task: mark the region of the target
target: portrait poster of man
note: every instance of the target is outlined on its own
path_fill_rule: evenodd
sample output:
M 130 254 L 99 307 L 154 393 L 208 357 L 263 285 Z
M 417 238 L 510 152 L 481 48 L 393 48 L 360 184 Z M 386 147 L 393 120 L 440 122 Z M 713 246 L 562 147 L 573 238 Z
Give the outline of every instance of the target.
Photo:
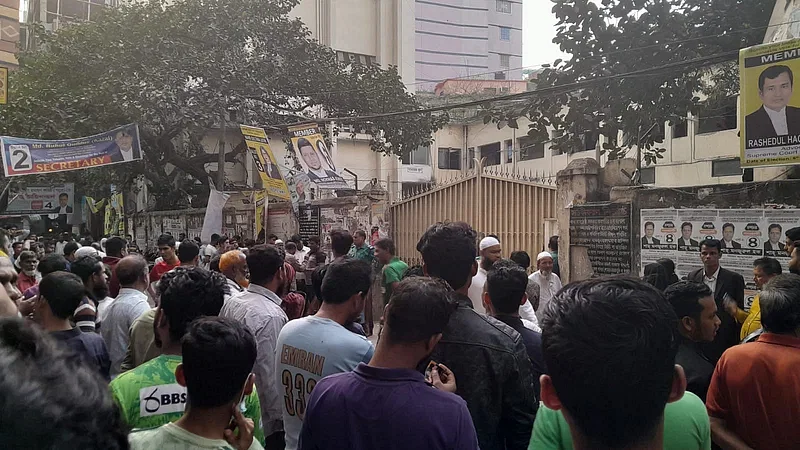
M 345 181 L 336 171 L 334 163 L 324 139 L 316 124 L 289 128 L 293 148 L 304 171 L 312 182 L 320 189 L 344 189 L 348 187 Z
M 744 126 L 740 134 L 741 154 L 741 166 L 746 167 L 783 165 L 800 163 L 800 93 L 794 94 L 795 77 L 800 75 L 800 39 L 750 47 L 740 51 L 741 117 L 740 121 Z
M 134 129 L 130 127 L 125 127 L 114 132 L 114 145 L 109 153 L 112 163 L 135 161 L 141 159 L 141 154 L 140 145 L 138 141 L 138 132 Z
M 263 128 L 241 125 L 240 128 L 244 137 L 245 141 L 257 170 L 263 186 L 269 196 L 285 200 L 290 200 L 290 195 L 289 188 L 281 172 L 270 146 L 268 136 Z

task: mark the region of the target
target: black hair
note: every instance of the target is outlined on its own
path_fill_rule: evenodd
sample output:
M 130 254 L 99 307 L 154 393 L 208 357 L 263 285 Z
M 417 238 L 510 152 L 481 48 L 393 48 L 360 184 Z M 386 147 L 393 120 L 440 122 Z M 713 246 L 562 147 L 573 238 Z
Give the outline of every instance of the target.
M 663 416 L 673 383 L 675 358 L 679 343 L 675 313 L 658 290 L 637 279 L 624 277 L 604 277 L 567 285 L 546 305 L 541 326 L 545 364 L 559 399 L 591 448 L 620 448 L 652 437 Z
M 782 226 L 779 224 L 777 224 L 773 223 L 768 226 L 768 232 L 770 232 L 773 230 L 771 229 L 777 228 L 779 232 L 782 232 Z
M 762 257 L 754 260 L 753 265 L 754 268 L 759 268 L 767 275 L 778 275 L 782 274 L 782 267 L 780 263 L 777 259 L 768 257 Z
M 12 243 L 12 248 L 18 245 L 20 246 L 24 246 L 24 243 L 19 241 L 16 241 Z
M 268 239 L 273 239 L 277 240 L 278 238 L 278 236 L 274 234 L 270 234 L 268 237 Z
M 169 234 L 163 234 L 158 238 L 157 243 L 157 247 L 166 246 L 173 247 L 173 249 L 176 245 L 176 242 L 174 238 L 174 237 Z
M 122 257 L 122 252 L 127 246 L 126 240 L 117 236 L 109 238 L 106 242 L 106 252 L 109 256 L 116 257 Z
M 221 317 L 201 317 L 191 323 L 181 341 L 182 353 L 182 362 L 188 396 L 188 402 L 192 407 L 211 408 L 222 406 L 236 401 L 255 363 L 257 352 L 255 339 L 249 329 L 235 320 Z
M 528 269 L 531 264 L 531 259 L 529 254 L 525 251 L 513 251 L 510 256 L 510 260 L 515 262 L 524 269 Z
M 73 315 L 85 295 L 85 286 L 79 277 L 75 274 L 62 271 L 56 271 L 44 277 L 39 284 L 39 292 L 41 296 L 45 298 L 51 310 L 55 316 L 61 319 L 66 319 Z
M 213 271 L 214 272 L 221 272 L 219 268 L 219 264 L 221 259 L 221 255 L 217 254 L 210 259 L 209 264 L 209 270 Z
M 293 241 L 289 241 L 285 243 L 284 248 L 287 250 L 297 250 L 297 244 Z
M 702 299 L 714 295 L 710 288 L 705 283 L 697 283 L 689 281 L 680 281 L 668 287 L 664 292 L 664 296 L 674 310 L 679 321 L 684 317 L 689 317 L 699 323 L 701 314 L 703 309 L 699 302 Z
M 81 279 L 84 284 L 88 281 L 90 277 L 104 270 L 103 265 L 99 258 L 100 257 L 87 255 L 79 258 L 70 265 L 70 271 Z
M 700 242 L 700 251 L 702 251 L 703 247 L 707 247 L 708 249 L 715 248 L 716 248 L 721 255 L 722 251 L 722 245 L 720 240 L 714 239 L 705 239 Z
M 64 255 L 67 256 L 74 254 L 80 247 L 79 243 L 72 241 L 74 242 L 69 242 L 65 244 L 64 249 Z
M 63 197 L 65 197 L 69 198 L 69 195 L 67 193 L 63 193 L 63 192 L 59 194 L 59 199 Z
M 191 262 L 197 258 L 200 252 L 199 246 L 194 242 L 190 240 L 183 240 L 177 250 L 177 255 L 180 263 L 187 263 Z
M 46 255 L 38 264 L 37 269 L 43 277 L 51 273 L 58 271 L 67 271 L 68 261 L 61 255 L 55 254 Z
M 428 228 L 419 241 L 416 248 L 421 253 L 428 275 L 443 279 L 454 289 L 459 289 L 466 285 L 471 278 L 473 268 L 476 263 L 475 258 L 477 254 L 476 233 L 466 222 L 452 222 L 448 223 L 437 223 Z
M 648 222 L 645 222 L 644 226 L 645 230 L 648 226 L 655 228 L 655 226 L 654 222 L 650 221 L 646 221 Z
M 548 246 L 550 250 L 558 252 L 558 245 L 559 237 L 557 236 L 551 236 L 549 239 Z
M 358 229 L 360 230 L 356 230 L 353 234 L 355 236 L 359 236 L 365 239 L 367 238 L 367 234 L 364 230 Z
M 645 266 L 643 280 L 657 289 L 663 292 L 669 285 L 669 276 L 664 266 L 658 263 L 650 263 Z
M 722 227 L 723 233 L 726 227 L 727 228 L 729 227 L 733 229 L 734 232 L 735 230 L 735 226 L 731 223 L 724 223 Z
M 289 241 L 297 243 L 302 243 L 302 238 L 299 234 L 295 234 L 294 236 L 293 234 L 289 240 Z
M 183 267 L 179 266 L 163 275 L 159 283 L 160 303 L 159 308 L 165 316 L 169 324 L 170 339 L 176 342 L 182 338 L 191 322 L 200 316 L 217 316 L 223 305 L 225 294 L 229 293 L 227 282 L 223 275 L 205 270 L 197 267 Z
M 527 273 L 519 264 L 511 260 L 504 259 L 494 263 L 492 267 L 487 273 L 486 288 L 494 310 L 498 313 L 507 314 L 511 314 L 518 311 L 524 295 L 525 295 L 528 282 Z
M 78 358 L 66 347 L 52 339 L 46 332 L 20 318 L 0 318 L 0 396 L 3 400 L 3 406 L 0 410 L 0 440 L 5 448 L 26 449 L 50 449 L 69 448 L 93 450 L 125 450 L 129 448 L 127 427 L 123 421 L 106 382 L 99 377 L 95 368 Z
M 297 147 L 297 151 L 300 152 L 301 147 L 308 146 L 315 148 L 315 147 L 308 139 L 304 138 L 300 137 L 302 138 L 299 138 L 296 145 Z
M 283 252 L 273 245 L 265 245 L 261 244 L 249 249 L 246 259 L 250 275 L 250 281 L 258 285 L 262 285 L 271 281 L 283 266 L 285 257 Z
M 348 230 L 334 230 L 330 232 L 331 243 L 331 247 L 334 255 L 346 255 L 349 251 L 353 243 L 353 239 Z
M 364 261 L 352 258 L 335 262 L 328 266 L 321 284 L 321 297 L 325 303 L 334 304 L 340 304 L 344 303 L 354 295 L 360 293 L 366 297 L 372 282 L 372 272 L 370 264 Z
M 763 91 L 764 85 L 767 79 L 775 79 L 783 73 L 787 73 L 789 77 L 791 83 L 793 86 L 793 72 L 788 66 L 784 65 L 773 65 L 763 70 L 759 76 L 758 85 L 759 91 Z
M 211 235 L 210 240 L 210 244 L 213 245 L 217 245 L 218 241 L 219 243 L 220 235 L 216 233 L 215 233 Z
M 783 274 L 777 276 L 764 285 L 760 293 L 761 321 L 764 329 L 768 332 L 779 334 L 791 334 L 800 329 L 800 275 L 792 274 Z
M 411 277 L 420 277 L 425 276 L 424 271 L 422 265 L 415 265 L 408 268 L 403 275 L 402 278 L 403 279 Z
M 789 229 L 785 232 L 785 236 L 790 240 L 792 241 L 796 241 L 800 240 L 800 227 L 794 227 L 790 229 Z
M 664 267 L 667 272 L 668 276 L 674 274 L 675 270 L 675 265 L 674 261 L 668 258 L 661 258 L 656 261 L 656 262 Z
M 129 286 L 134 285 L 137 281 L 143 277 L 148 266 L 147 261 L 140 255 L 133 255 L 124 257 L 115 267 L 115 272 L 120 285 L 121 286 Z
M 322 284 L 326 274 L 328 266 L 327 265 L 323 266 L 319 266 L 315 268 L 311 275 L 311 280 L 313 291 L 322 303 L 324 300 L 324 295 L 322 291 Z
M 693 224 L 690 222 L 683 222 L 681 226 L 681 230 L 687 226 L 693 229 Z
M 444 331 L 452 314 L 458 306 L 454 298 L 450 287 L 441 280 L 428 277 L 415 277 L 402 280 L 394 291 L 386 309 L 387 337 L 392 344 L 411 343 L 420 342 Z
M 384 238 L 377 241 L 374 245 L 376 247 L 386 251 L 391 255 L 395 255 L 396 251 L 395 244 L 393 240 L 388 238 Z

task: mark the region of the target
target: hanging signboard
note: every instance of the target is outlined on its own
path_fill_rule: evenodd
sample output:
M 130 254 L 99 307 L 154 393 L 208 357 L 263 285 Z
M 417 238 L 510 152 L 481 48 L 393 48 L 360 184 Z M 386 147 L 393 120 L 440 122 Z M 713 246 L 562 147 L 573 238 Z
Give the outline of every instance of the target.
M 289 189 L 280 170 L 270 146 L 268 138 L 264 129 L 262 128 L 240 125 L 240 128 L 252 157 L 260 176 L 263 185 L 268 195 L 281 199 L 286 200 L 290 199 Z
M 303 169 L 311 182 L 315 183 L 319 189 L 347 189 L 348 185 L 337 172 L 329 151 L 323 137 L 316 124 L 289 127 L 289 133 L 293 148 L 300 162 Z

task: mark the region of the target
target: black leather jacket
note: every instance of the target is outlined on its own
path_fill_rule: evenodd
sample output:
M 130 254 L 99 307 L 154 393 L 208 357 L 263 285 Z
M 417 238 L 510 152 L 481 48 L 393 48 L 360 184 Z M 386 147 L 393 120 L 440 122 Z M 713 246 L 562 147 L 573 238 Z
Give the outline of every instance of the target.
M 474 423 L 481 450 L 527 449 L 529 444 L 538 404 L 534 388 L 531 363 L 520 335 L 510 327 L 495 319 L 475 312 L 470 298 L 458 294 L 459 307 L 451 318 L 441 340 L 434 349 L 430 359 L 445 365 L 453 371 L 456 378 L 457 392 L 466 402 Z

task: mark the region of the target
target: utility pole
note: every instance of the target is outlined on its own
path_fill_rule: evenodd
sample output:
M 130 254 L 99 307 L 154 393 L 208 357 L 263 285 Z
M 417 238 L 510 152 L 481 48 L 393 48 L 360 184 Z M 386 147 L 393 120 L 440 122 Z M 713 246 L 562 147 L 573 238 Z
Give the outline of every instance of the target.
M 217 184 L 216 189 L 220 191 L 224 191 L 225 169 L 225 154 L 226 132 L 226 122 L 225 109 L 223 106 L 221 117 L 221 139 L 219 143 Z

